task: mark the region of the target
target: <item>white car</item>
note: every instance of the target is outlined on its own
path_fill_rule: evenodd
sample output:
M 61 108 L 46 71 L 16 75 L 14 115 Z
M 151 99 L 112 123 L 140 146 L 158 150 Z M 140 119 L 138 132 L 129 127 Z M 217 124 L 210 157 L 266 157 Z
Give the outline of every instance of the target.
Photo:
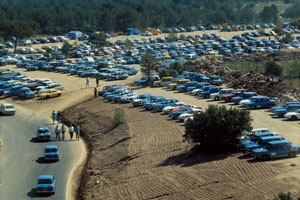
M 189 119 L 192 120 L 193 120 L 193 116 L 189 116 L 190 117 L 186 117 L 184 120 L 184 124 L 186 124 Z
M 182 122 L 184 122 L 185 118 L 190 117 L 194 115 L 194 113 L 198 113 L 203 111 L 200 109 L 193 109 L 191 110 L 181 114 L 180 116 L 179 114 L 178 120 Z
M 138 96 L 138 94 L 132 93 L 128 94 L 127 94 L 120 97 L 120 102 L 123 103 L 127 103 L 131 102 L 137 98 Z
M 252 101 L 249 99 L 244 99 L 246 100 L 241 100 L 239 103 L 239 105 L 243 106 L 245 103 L 250 102 Z
M 190 92 L 192 95 L 197 95 L 200 90 L 203 90 L 201 89 L 195 89 Z
M 284 119 L 285 118 L 289 120 L 295 120 L 300 119 L 300 109 L 294 112 L 289 112 L 284 115 Z
M 231 94 L 235 94 L 235 90 L 230 88 L 231 89 L 221 89 L 218 93 L 214 93 L 210 94 L 210 98 L 213 99 L 217 101 L 222 99 L 222 97 L 224 97 L 226 95 Z
M 0 104 L 0 113 L 3 115 L 15 115 L 15 109 L 13 105 L 11 104 Z
M 168 113 L 173 109 L 180 107 L 182 105 L 187 104 L 183 102 L 176 102 L 174 106 L 167 106 L 163 108 L 162 112 L 167 114 Z

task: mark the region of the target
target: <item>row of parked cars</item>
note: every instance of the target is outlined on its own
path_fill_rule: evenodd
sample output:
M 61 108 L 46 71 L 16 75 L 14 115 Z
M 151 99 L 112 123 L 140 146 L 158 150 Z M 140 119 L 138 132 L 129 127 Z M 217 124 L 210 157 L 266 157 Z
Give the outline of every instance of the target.
M 136 94 L 129 88 L 123 85 L 111 85 L 104 87 L 103 91 L 99 91 L 99 95 L 103 96 L 107 101 L 117 103 L 129 103 L 131 102 L 134 107 L 142 107 L 146 110 L 150 111 L 162 112 L 169 115 L 169 117 L 173 119 L 177 119 L 182 122 L 187 122 L 187 120 L 192 119 L 194 114 L 201 112 L 206 112 L 200 106 L 196 106 L 188 104 L 181 102 L 176 99 L 172 98 L 165 98 L 162 96 L 157 96 L 149 94 Z M 277 133 L 272 132 L 265 128 L 255 129 L 248 133 L 243 133 L 240 139 L 241 146 L 242 146 L 244 151 L 248 153 L 257 159 L 266 160 L 271 158 L 286 157 L 295 157 L 300 151 L 300 147 L 291 143 Z M 232 99 L 234 95 L 233 93 L 223 96 L 224 100 L 231 95 Z
M 21 98 L 28 99 L 35 98 L 33 97 L 38 96 L 43 99 L 52 97 L 56 97 L 62 95 L 63 93 L 64 86 L 53 81 L 49 79 L 41 79 L 28 77 L 27 75 L 7 69 L 0 69 L 0 94 L 6 97 L 10 97 L 17 96 Z

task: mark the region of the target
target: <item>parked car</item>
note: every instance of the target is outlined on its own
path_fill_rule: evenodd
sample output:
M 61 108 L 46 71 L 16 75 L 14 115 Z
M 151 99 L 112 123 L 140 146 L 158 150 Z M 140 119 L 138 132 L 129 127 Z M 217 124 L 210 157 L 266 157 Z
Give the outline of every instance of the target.
M 240 102 L 240 101 L 248 99 L 254 96 L 258 96 L 259 95 L 255 92 L 245 92 L 243 93 L 239 96 L 238 97 L 234 97 L 230 100 L 235 104 L 239 104 Z
M 300 105 L 300 102 L 285 102 L 280 106 L 275 106 L 271 108 L 271 110 L 274 114 L 275 112 L 275 111 L 279 109 L 283 109 L 287 107 L 289 105 Z
M 55 194 L 56 186 L 56 182 L 53 175 L 42 175 L 38 177 L 38 181 L 36 191 L 37 194 Z
M 258 139 L 258 141 L 254 144 L 249 144 L 244 146 L 245 150 L 246 151 L 251 153 L 254 149 L 261 148 L 262 148 L 269 142 L 274 141 L 285 140 L 285 138 L 281 136 L 270 136 L 266 137 L 263 137 Z
M 277 109 L 275 110 L 275 114 L 279 117 L 284 117 L 285 114 L 289 112 L 295 112 L 300 109 L 300 104 L 290 104 L 292 105 L 287 105 L 286 107 L 281 109 Z
M 46 146 L 44 150 L 44 160 L 47 161 L 59 161 L 60 157 L 59 154 L 60 156 L 58 148 L 56 145 L 52 145 L 50 146 Z
M 37 141 L 51 141 L 51 133 L 49 129 L 50 128 L 45 127 L 41 127 L 37 129 Z
M 296 145 L 294 145 L 289 141 L 285 140 L 282 140 L 278 141 L 273 141 L 269 142 L 262 148 L 255 149 L 253 150 L 253 154 L 256 159 L 267 160 L 271 158 L 286 157 L 296 157 L 297 154 L 299 154 L 299 149 L 300 147 Z
M 39 95 L 42 99 L 49 98 L 58 97 L 62 95 L 63 93 L 64 92 L 54 89 L 49 89 L 49 91 L 45 93 L 40 93 L 40 95 Z
M 163 87 L 166 82 L 172 82 L 174 78 L 172 77 L 164 77 L 160 80 L 156 81 L 153 82 L 153 87 Z
M 250 109 L 265 108 L 270 108 L 276 105 L 276 104 L 275 100 L 271 100 L 269 97 L 261 96 L 255 96 L 257 97 L 252 97 L 250 102 L 247 102 L 243 104 L 243 107 Z
M 210 98 L 216 100 L 216 101 L 220 100 L 226 95 L 231 94 L 235 94 L 235 90 L 233 89 L 228 88 L 224 89 L 219 90 L 219 92 L 215 93 L 211 93 L 210 96 Z
M 234 97 L 238 97 L 243 93 L 248 91 L 245 89 L 238 89 L 234 91 L 236 92 L 232 94 L 228 94 L 222 97 L 222 100 L 225 100 L 225 102 L 231 102 L 231 99 Z
M 223 82 L 220 78 L 219 76 L 215 75 L 211 75 L 210 77 L 209 75 L 209 80 L 210 84 L 215 85 L 221 86 L 223 83 Z
M 176 90 L 177 86 L 180 86 L 186 84 L 184 83 L 191 81 L 188 79 L 183 79 L 179 80 L 174 83 L 172 83 L 168 85 L 168 89 L 172 90 Z
M 288 120 L 295 120 L 300 119 L 300 109 L 298 109 L 298 110 L 293 112 L 289 112 L 284 115 L 284 119 L 285 118 Z

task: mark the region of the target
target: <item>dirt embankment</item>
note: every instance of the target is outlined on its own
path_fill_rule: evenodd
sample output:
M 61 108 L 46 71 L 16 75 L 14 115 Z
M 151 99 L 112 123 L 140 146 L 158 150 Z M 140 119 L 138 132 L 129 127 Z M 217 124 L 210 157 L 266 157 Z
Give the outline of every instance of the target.
M 153 112 L 146 112 L 140 108 L 134 108 L 129 104 L 114 104 L 106 102 L 100 97 L 80 104 L 63 112 L 66 119 L 80 123 L 84 134 L 91 143 L 90 159 L 87 164 L 79 191 L 82 194 L 79 199 L 129 199 L 133 200 L 148 199 L 207 199 L 211 200 L 226 199 L 271 199 L 281 191 L 291 191 L 294 196 L 298 195 L 298 184 L 291 181 L 283 181 L 280 175 L 285 174 L 292 159 L 288 159 L 285 163 L 279 161 L 271 162 L 256 162 L 251 158 L 241 154 L 208 156 L 194 155 L 190 153 L 191 145 L 182 142 L 182 136 L 184 132 L 184 127 L 162 114 Z M 124 109 L 127 124 L 114 128 L 112 119 L 115 109 L 120 107 Z

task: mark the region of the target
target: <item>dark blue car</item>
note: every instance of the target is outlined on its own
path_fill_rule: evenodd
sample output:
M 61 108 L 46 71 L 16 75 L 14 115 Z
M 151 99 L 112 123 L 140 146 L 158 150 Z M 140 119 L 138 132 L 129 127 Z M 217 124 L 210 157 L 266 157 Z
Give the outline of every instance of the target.
M 257 97 L 252 97 L 250 102 L 247 102 L 243 104 L 243 107 L 250 109 L 265 108 L 270 108 L 276 105 L 276 102 L 275 101 L 270 99 L 269 97 L 261 96 L 255 96 Z
M 243 93 L 239 96 L 238 97 L 234 97 L 230 100 L 235 104 L 239 104 L 239 102 L 243 100 L 248 99 L 251 97 L 256 96 L 257 96 L 259 95 L 255 92 L 245 92 Z

